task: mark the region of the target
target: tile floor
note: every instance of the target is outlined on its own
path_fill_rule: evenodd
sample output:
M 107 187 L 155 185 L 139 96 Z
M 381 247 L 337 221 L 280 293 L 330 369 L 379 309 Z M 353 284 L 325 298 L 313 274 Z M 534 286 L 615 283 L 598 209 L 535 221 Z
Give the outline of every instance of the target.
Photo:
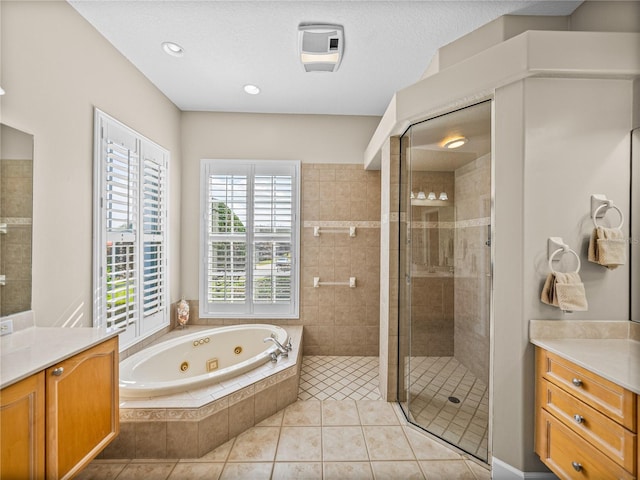
M 486 461 L 487 455 L 488 423 L 488 390 L 486 384 L 476 377 L 453 357 L 412 357 L 410 371 L 410 410 L 412 418 L 417 424 L 425 428 L 430 432 L 458 446 L 464 450 Z M 447 399 L 452 395 L 461 401 L 456 404 Z
M 255 480 L 266 479 L 323 479 L 327 480 L 390 479 L 450 479 L 489 480 L 490 474 L 486 468 L 408 425 L 397 405 L 380 400 L 377 385 L 377 357 L 305 357 L 304 361 L 299 395 L 306 398 L 291 405 L 200 458 L 164 460 L 94 460 L 77 478 L 81 480 L 92 479 L 110 480 L 239 479 Z M 320 391 L 336 390 L 326 398 L 316 398 Z M 340 383 L 348 377 L 348 384 Z
M 364 399 L 377 400 L 381 399 L 378 383 L 379 362 L 378 357 L 349 356 L 304 356 L 303 361 L 298 396 L 298 400 L 307 400 L 311 398 L 322 400 L 330 399 L 339 400 L 347 399 L 358 400 Z

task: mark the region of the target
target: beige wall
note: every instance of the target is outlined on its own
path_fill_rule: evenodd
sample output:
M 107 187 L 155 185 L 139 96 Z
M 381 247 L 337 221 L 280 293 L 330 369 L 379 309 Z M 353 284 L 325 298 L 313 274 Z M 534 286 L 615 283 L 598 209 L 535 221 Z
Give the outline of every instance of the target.
M 170 150 L 170 288 L 172 301 L 179 296 L 180 210 L 180 111 L 107 41 L 64 1 L 43 2 L 1 1 L 2 75 L 0 83 L 7 94 L 2 97 L 2 122 L 34 135 L 33 304 L 37 324 L 41 326 L 79 325 L 88 326 L 92 323 L 93 107 L 97 107 Z
M 552 79 L 528 79 L 497 90 L 495 98 L 495 192 L 494 324 L 493 455 L 522 471 L 544 471 L 533 450 L 534 408 L 534 348 L 528 343 L 528 323 L 530 319 L 628 319 L 628 265 L 613 271 L 586 262 L 586 245 L 593 226 L 590 219 L 590 194 L 604 193 L 629 216 L 629 134 L 632 118 L 632 82 L 626 80 Z M 561 236 L 583 259 L 580 274 L 585 285 L 590 310 L 566 314 L 540 302 L 540 291 L 548 270 L 546 252 L 549 236 Z M 616 222 L 612 211 L 611 220 Z
M 569 29 L 575 31 L 597 31 L 620 32 L 640 32 L 640 1 L 634 0 L 587 0 L 582 3 L 572 14 L 569 18 Z
M 183 294 L 188 300 L 197 300 L 199 295 L 199 249 L 200 217 L 199 192 L 200 160 L 204 158 L 297 159 L 302 162 L 301 185 L 301 221 L 304 226 L 301 233 L 301 304 L 299 320 L 270 320 L 278 324 L 304 324 L 304 354 L 343 355 L 376 355 L 378 351 L 379 309 L 380 172 L 365 171 L 361 164 L 362 152 L 378 121 L 379 117 L 321 116 L 186 112 L 182 114 L 183 166 L 182 224 L 183 240 L 181 253 Z M 362 223 L 354 239 L 345 234 L 328 233 L 313 237 L 313 222 L 345 222 Z M 357 277 L 357 288 L 333 286 L 313 288 L 313 276 L 319 276 L 322 281 L 346 282 L 351 275 Z M 217 319 L 201 319 L 206 324 L 237 323 L 243 320 Z

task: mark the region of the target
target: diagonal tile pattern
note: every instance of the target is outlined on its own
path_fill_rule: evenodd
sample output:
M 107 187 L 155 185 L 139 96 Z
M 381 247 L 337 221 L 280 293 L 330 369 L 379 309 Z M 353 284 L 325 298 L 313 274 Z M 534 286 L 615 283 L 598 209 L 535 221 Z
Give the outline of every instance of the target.
M 465 367 L 453 357 L 411 357 L 409 379 L 410 405 L 409 409 L 413 421 L 434 434 L 480 458 L 487 458 L 488 427 L 488 390 L 486 384 L 476 377 Z M 452 403 L 448 397 L 455 397 L 461 403 Z
M 376 400 L 381 399 L 378 383 L 379 362 L 377 357 L 355 356 L 304 356 L 303 361 L 298 400 L 305 400 L 315 398 L 321 400 L 330 399 L 339 400 L 348 399 L 359 400 L 363 399 Z
M 367 395 L 377 392 L 377 385 L 373 377 L 351 389 L 350 395 L 363 396 L 358 399 L 346 398 L 339 399 L 310 397 L 306 400 L 296 402 L 200 458 L 168 460 L 94 460 L 77 478 L 81 480 L 93 479 L 114 480 L 133 479 L 158 480 L 211 479 L 215 480 L 236 479 L 258 480 L 263 479 L 349 480 L 354 479 L 449 479 L 490 480 L 490 472 L 482 466 L 407 424 L 398 406 L 378 399 L 368 399 Z M 368 376 L 373 364 L 377 379 L 377 359 L 354 357 L 312 357 L 304 362 L 302 375 L 310 373 L 308 367 L 312 366 L 317 376 L 321 373 L 321 365 L 329 366 L 329 371 L 325 370 L 323 382 L 333 382 L 333 376 L 338 374 L 344 378 L 350 374 L 362 379 Z M 367 393 L 364 397 L 358 390 L 364 386 Z M 344 372 L 348 365 L 352 368 L 350 372 Z M 300 388 L 300 394 L 310 391 Z M 339 371 L 330 371 L 337 366 Z

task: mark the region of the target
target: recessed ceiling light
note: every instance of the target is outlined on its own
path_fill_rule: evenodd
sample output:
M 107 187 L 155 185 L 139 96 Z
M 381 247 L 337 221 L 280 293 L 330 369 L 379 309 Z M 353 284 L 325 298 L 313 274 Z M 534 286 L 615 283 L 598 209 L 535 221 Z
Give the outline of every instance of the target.
M 245 92 L 248 94 L 252 95 L 256 95 L 260 93 L 260 89 L 258 86 L 250 84 L 248 84 L 243 87 Z
M 163 50 L 168 54 L 172 56 L 179 57 L 183 56 L 184 54 L 184 49 L 179 45 L 173 42 L 163 42 L 162 45 Z
M 458 148 L 467 143 L 468 140 L 465 137 L 461 136 L 458 136 L 450 138 L 444 140 L 443 145 L 444 147 L 449 149 L 453 149 Z

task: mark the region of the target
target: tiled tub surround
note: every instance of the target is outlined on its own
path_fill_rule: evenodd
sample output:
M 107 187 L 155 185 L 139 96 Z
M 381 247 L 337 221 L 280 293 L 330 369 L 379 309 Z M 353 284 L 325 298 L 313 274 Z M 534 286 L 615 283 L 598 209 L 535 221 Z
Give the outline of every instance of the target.
M 628 321 L 611 321 L 529 320 L 529 336 L 531 343 L 558 355 L 611 381 L 635 393 L 640 395 L 640 323 Z
M 303 164 L 301 182 L 300 319 L 260 319 L 257 323 L 270 323 L 281 326 L 304 325 L 304 352 L 308 355 L 349 356 L 379 356 L 380 293 L 380 171 L 364 171 L 362 164 Z M 189 324 L 208 325 L 230 325 L 247 322 L 242 320 L 226 318 L 199 318 L 198 299 L 189 299 L 190 311 Z M 313 277 L 318 277 L 324 282 L 348 282 L 350 277 L 356 277 L 356 289 L 345 286 L 313 286 Z M 349 237 L 349 226 L 356 226 L 356 237 Z M 320 235 L 314 236 L 314 226 L 322 227 Z M 340 228 L 339 232 L 321 232 Z
M 178 458 L 185 457 L 196 458 L 203 455 L 296 401 L 302 360 L 302 326 L 285 327 L 292 339 L 293 349 L 288 358 L 280 358 L 276 364 L 269 362 L 243 375 L 212 386 L 177 394 L 146 399 L 124 400 L 120 402 L 120 436 L 98 457 L 105 459 L 140 458 Z M 174 330 L 158 341 L 186 333 L 209 328 L 201 326 L 191 326 L 184 330 Z

